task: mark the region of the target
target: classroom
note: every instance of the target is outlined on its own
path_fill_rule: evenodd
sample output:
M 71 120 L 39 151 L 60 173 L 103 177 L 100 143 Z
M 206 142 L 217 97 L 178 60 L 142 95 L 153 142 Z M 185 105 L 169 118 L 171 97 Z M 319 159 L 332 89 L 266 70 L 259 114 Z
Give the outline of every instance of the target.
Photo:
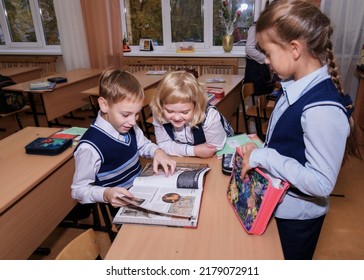
M 215 155 L 209 158 L 178 156 L 172 157 L 179 163 L 208 164 L 211 169 L 206 175 L 197 229 L 131 224 L 116 225 L 112 223 L 112 215 L 103 203 L 93 203 L 85 215 L 72 215 L 79 204 L 71 195 L 71 187 L 75 169 L 74 151 L 77 144 L 54 156 L 26 154 L 25 146 L 39 137 L 48 137 L 71 128 L 84 133 L 94 122 L 99 112 L 99 81 L 105 69 L 114 68 L 130 72 L 139 81 L 145 96 L 137 123 L 148 140 L 156 143 L 157 136 L 154 131 L 151 103 L 161 81 L 170 72 L 185 70 L 196 77 L 198 83 L 208 95 L 209 101 L 231 125 L 237 135 L 255 135 L 264 142 L 268 134 L 270 117 L 276 100 L 272 93 L 277 89 L 275 81 L 270 84 L 270 90 L 258 96 L 256 81 L 247 81 L 246 74 L 248 55 L 246 51 L 249 31 L 271 0 L 197 0 L 189 1 L 167 0 L 74 0 L 70 1 L 52 0 L 0 1 L 0 76 L 10 77 L 13 83 L 3 86 L 0 79 L 0 169 L 1 179 L 0 260 L 56 260 L 63 249 L 78 237 L 92 229 L 92 238 L 98 243 L 97 256 L 104 260 L 285 260 L 276 220 L 271 217 L 263 234 L 257 236 L 246 233 L 226 199 L 230 178 L 222 172 L 222 158 Z M 364 219 L 362 215 L 364 194 L 361 189 L 364 161 L 350 156 L 341 167 L 334 189 L 330 194 L 330 209 L 326 215 L 312 260 L 364 260 Z M 363 0 L 303 0 L 317 6 L 330 20 L 333 27 L 332 43 L 341 82 L 354 107 L 353 120 L 357 126 L 356 137 L 359 151 L 364 154 L 364 6 Z M 21 100 L 17 109 L 5 107 L 6 100 L 1 91 Z M 141 158 L 142 167 L 153 161 Z M 77 259 L 70 253 L 65 259 Z M 330 139 L 328 146 L 338 139 Z M 88 250 L 78 246 L 77 251 Z

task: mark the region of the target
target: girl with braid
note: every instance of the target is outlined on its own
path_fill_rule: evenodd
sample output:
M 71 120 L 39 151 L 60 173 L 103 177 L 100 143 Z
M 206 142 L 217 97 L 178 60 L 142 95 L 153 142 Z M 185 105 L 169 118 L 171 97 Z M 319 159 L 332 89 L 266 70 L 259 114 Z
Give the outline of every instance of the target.
M 266 62 L 281 79 L 281 93 L 278 98 L 271 118 L 264 147 L 259 149 L 255 144 L 250 143 L 240 147 L 244 157 L 242 177 L 252 168 L 257 167 L 264 168 L 277 177 L 290 182 L 291 186 L 275 211 L 275 215 L 285 259 L 312 259 L 324 219 L 329 207 L 329 195 L 334 189 L 345 153 L 361 158 L 354 141 L 351 100 L 343 91 L 332 51 L 332 43 L 330 39 L 333 32 L 329 19 L 315 6 L 305 1 L 291 0 L 275 0 L 261 14 L 256 25 L 256 33 L 258 45 L 266 55 Z

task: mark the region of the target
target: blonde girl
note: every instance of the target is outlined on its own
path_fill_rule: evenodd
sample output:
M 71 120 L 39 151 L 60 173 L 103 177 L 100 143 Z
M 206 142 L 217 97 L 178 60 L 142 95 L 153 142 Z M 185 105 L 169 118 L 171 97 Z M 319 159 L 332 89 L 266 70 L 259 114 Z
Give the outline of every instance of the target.
M 212 157 L 216 152 L 224 146 L 227 135 L 224 126 L 227 126 L 227 122 L 217 110 L 213 107 L 208 106 L 207 94 L 192 74 L 182 70 L 168 73 L 160 83 L 151 103 L 156 139 L 157 143 L 167 154 L 175 156 L 194 156 L 204 158 Z

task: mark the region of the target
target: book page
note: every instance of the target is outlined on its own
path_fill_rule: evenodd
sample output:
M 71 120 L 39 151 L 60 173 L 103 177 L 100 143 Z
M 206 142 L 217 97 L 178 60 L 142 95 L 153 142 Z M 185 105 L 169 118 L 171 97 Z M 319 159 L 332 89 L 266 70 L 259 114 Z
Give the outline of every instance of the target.
M 152 164 L 148 164 L 144 170 L 141 175 L 134 180 L 134 186 L 149 186 L 153 185 L 158 186 L 178 188 L 193 188 L 195 189 L 203 187 L 203 181 L 204 175 L 210 168 L 205 164 L 185 164 L 179 163 L 176 167 L 175 173 L 166 177 L 166 176 L 161 168 L 157 174 L 154 173 Z
M 158 186 L 141 187 L 139 186 L 128 189 L 133 193 L 134 197 L 129 205 L 120 208 L 113 221 L 115 223 L 134 223 L 176 226 L 197 226 L 197 224 L 202 196 L 202 189 L 184 189 L 157 187 Z M 125 196 L 119 199 L 125 200 Z
M 185 189 L 167 188 L 155 186 L 141 187 L 136 186 L 129 189 L 129 190 L 134 196 L 134 198 L 121 197 L 119 198 L 131 204 L 127 207 L 138 208 L 151 212 L 151 214 L 164 214 L 167 216 L 184 217 L 189 218 L 193 216 L 193 211 L 195 203 L 199 201 L 199 196 L 201 196 L 201 190 L 195 189 Z

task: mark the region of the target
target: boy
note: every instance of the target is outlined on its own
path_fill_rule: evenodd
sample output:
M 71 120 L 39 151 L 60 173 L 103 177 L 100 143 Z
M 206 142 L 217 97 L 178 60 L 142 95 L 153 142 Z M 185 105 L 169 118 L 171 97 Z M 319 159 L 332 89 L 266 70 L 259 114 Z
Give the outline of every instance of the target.
M 116 197 L 123 195 L 134 197 L 127 189 L 132 186 L 133 181 L 141 172 L 141 166 L 139 156 L 153 158 L 153 171 L 158 173 L 158 165 L 162 166 L 166 176 L 174 173 L 176 163 L 167 156 L 164 151 L 145 137 L 142 131 L 136 124 L 143 104 L 144 94 L 143 88 L 134 76 L 128 72 L 115 69 L 107 69 L 101 74 L 99 85 L 100 96 L 98 100 L 100 109 L 97 118 L 83 136 L 74 152 L 75 163 L 76 167 L 72 185 L 72 197 L 82 204 L 99 202 L 108 203 L 116 208 L 123 206 L 122 201 Z M 113 217 L 118 210 L 110 207 Z

